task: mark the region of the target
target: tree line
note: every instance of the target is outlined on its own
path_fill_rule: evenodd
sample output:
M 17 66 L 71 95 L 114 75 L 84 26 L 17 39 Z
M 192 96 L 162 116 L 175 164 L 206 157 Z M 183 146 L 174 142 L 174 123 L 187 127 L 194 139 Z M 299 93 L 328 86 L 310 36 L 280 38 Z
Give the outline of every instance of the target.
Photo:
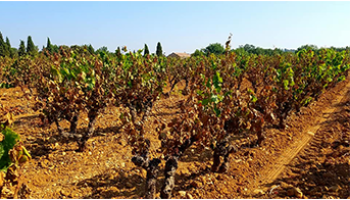
M 119 56 L 122 52 L 121 47 L 117 47 L 114 53 L 109 51 L 106 46 L 100 47 L 99 49 L 95 50 L 91 44 L 87 45 L 88 44 L 80 45 L 74 45 L 70 46 L 62 45 L 59 46 L 51 43 L 50 38 L 47 39 L 47 45 L 42 47 L 42 49 L 40 52 L 38 46 L 35 46 L 31 36 L 28 36 L 27 41 L 27 46 L 23 40 L 20 41 L 19 49 L 11 47 L 10 41 L 8 37 L 4 40 L 1 31 L 0 33 L 0 57 L 9 57 L 13 58 L 27 55 L 34 56 L 37 54 L 42 53 L 47 54 L 60 53 L 60 51 L 64 51 L 70 49 L 77 53 L 97 54 L 97 55 L 103 52 L 110 55 L 109 56 Z M 163 56 L 164 54 L 162 47 L 160 42 L 158 42 L 156 48 L 156 56 Z M 151 53 L 146 43 L 143 50 L 145 56 Z
M 266 49 L 249 44 L 244 44 L 246 45 L 241 45 L 236 49 L 232 49 L 231 51 L 236 53 L 239 54 L 244 54 L 244 53 L 260 55 L 280 55 L 286 53 L 294 53 L 299 51 L 303 49 L 310 50 L 312 50 L 317 53 L 324 48 L 319 48 L 315 45 L 303 45 L 295 50 L 296 49 L 281 49 L 277 48 L 271 49 Z M 219 43 L 214 43 L 207 46 L 207 47 L 200 50 L 198 49 L 191 55 L 193 56 L 197 56 L 208 55 L 212 53 L 217 55 L 224 54 L 226 50 L 225 49 L 223 45 Z M 332 46 L 326 49 L 332 49 L 339 52 L 346 50 L 350 50 L 350 46 L 344 47 L 334 47 Z
M 118 56 L 122 54 L 122 50 L 118 46 L 114 53 L 108 51 L 108 47 L 104 46 L 96 50 L 95 50 L 91 44 L 66 46 L 67 45 L 62 45 L 58 46 L 51 43 L 50 38 L 47 39 L 47 45 L 42 47 L 41 52 L 39 49 L 34 43 L 31 36 L 28 36 L 27 41 L 27 46 L 23 40 L 20 41 L 19 49 L 11 47 L 10 41 L 8 37 L 6 37 L 5 41 L 0 31 L 0 57 L 9 57 L 13 58 L 28 55 L 33 56 L 39 53 L 51 54 L 60 52 L 60 49 L 65 50 L 70 49 L 78 53 L 99 54 L 103 52 L 111 56 Z M 229 50 L 241 55 L 242 54 L 271 55 L 279 55 L 287 53 L 292 53 L 297 52 L 303 49 L 316 51 L 317 52 L 325 48 L 319 48 L 315 45 L 303 45 L 295 50 L 296 49 L 281 49 L 277 48 L 271 49 L 266 49 L 249 44 L 241 45 L 238 48 Z M 226 50 L 222 44 L 218 43 L 213 43 L 202 49 L 196 49 L 194 53 L 190 56 L 201 56 L 206 55 L 213 54 L 217 55 L 224 54 Z M 160 56 L 165 56 L 160 42 L 158 42 L 156 47 L 156 51 L 155 55 Z M 332 49 L 340 52 L 344 50 L 350 50 L 350 46 L 342 47 L 334 47 L 332 46 L 327 49 Z M 144 56 L 150 54 L 147 44 L 145 44 L 143 50 Z

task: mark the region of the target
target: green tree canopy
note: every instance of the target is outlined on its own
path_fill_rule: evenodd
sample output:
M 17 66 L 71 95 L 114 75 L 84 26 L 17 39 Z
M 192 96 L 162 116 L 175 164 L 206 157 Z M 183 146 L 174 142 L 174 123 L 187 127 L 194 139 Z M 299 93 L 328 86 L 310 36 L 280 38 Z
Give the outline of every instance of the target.
M 9 51 L 11 49 L 11 45 L 8 37 L 6 37 L 6 44 Z
M 27 43 L 27 52 L 29 55 L 33 55 L 37 54 L 38 50 L 36 46 L 35 46 L 31 36 L 28 36 Z
M 22 56 L 26 55 L 26 50 L 25 43 L 22 39 L 20 42 L 20 45 L 18 51 L 18 56 Z
M 147 44 L 145 44 L 144 51 L 144 56 L 148 55 L 150 53 L 148 48 Z
M 87 48 L 88 52 L 91 54 L 95 54 L 95 51 L 92 45 L 90 43 Z
M 8 37 L 6 37 L 6 42 L 7 50 L 9 54 L 10 57 L 13 58 L 14 58 L 14 57 L 16 53 L 17 52 L 13 50 L 15 49 L 11 47 L 10 41 Z
M 47 40 L 47 44 L 46 49 L 50 54 L 54 53 L 53 44 L 52 46 L 51 42 L 49 38 Z
M 118 47 L 117 48 L 115 51 L 115 53 L 117 57 L 121 56 L 121 49 L 122 48 Z
M 190 55 L 192 56 L 196 56 L 194 57 L 199 56 L 203 56 L 204 55 L 203 51 L 196 49 L 196 51 L 192 54 Z
M 7 44 L 4 40 L 1 31 L 0 33 L 0 56 L 4 57 L 6 56 L 10 56 L 10 46 L 9 48 Z M 8 41 L 8 38 L 7 39 Z
M 246 44 L 243 46 L 243 48 L 246 52 L 256 54 L 256 47 L 254 45 Z
M 303 45 L 296 50 L 299 51 L 303 49 L 317 51 L 318 49 L 319 48 L 315 45 L 312 45 L 306 44 L 307 45 Z
M 162 47 L 160 42 L 158 42 L 157 45 L 156 50 L 156 54 L 158 57 L 163 56 L 163 52 Z
M 18 49 L 16 48 L 11 48 L 11 53 L 10 51 L 11 55 L 10 54 L 11 58 L 14 58 L 18 56 Z
M 101 47 L 100 48 L 96 50 L 96 53 L 102 52 L 109 53 L 108 48 L 105 46 Z
M 225 52 L 225 48 L 219 43 L 213 43 L 215 44 L 211 44 L 208 46 L 203 50 L 205 54 L 209 54 L 212 53 L 218 55 L 223 54 Z

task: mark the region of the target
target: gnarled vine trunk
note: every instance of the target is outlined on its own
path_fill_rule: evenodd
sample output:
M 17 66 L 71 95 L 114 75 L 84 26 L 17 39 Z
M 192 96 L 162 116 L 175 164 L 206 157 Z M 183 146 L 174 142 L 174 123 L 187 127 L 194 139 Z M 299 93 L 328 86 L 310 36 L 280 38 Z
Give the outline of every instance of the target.
M 178 167 L 178 157 L 176 156 L 171 156 L 167 159 L 165 169 L 165 181 L 161 191 L 161 198 L 166 199 L 167 199 L 171 198 L 171 194 L 173 189 L 175 185 L 175 177 L 176 171 Z
M 159 165 L 161 161 L 159 159 L 155 158 L 151 160 L 149 160 L 148 155 L 144 156 L 135 156 L 132 158 L 132 162 L 137 166 L 141 167 L 147 171 L 146 182 L 146 186 L 145 190 L 146 190 L 144 197 L 147 199 L 155 199 L 156 191 L 156 183 L 159 170 Z
M 88 114 L 89 123 L 88 125 L 88 129 L 86 133 L 78 141 L 79 149 L 77 150 L 81 152 L 84 151 L 86 148 L 86 143 L 88 140 L 93 134 L 95 130 L 95 126 L 97 121 L 98 116 L 98 112 L 96 111 L 90 111 Z
M 229 163 L 228 158 L 230 153 L 237 152 L 236 148 L 229 144 L 229 138 L 227 135 L 227 137 L 217 144 L 216 148 L 214 148 L 214 158 L 212 167 L 212 171 L 214 172 L 218 172 L 222 173 L 227 171 L 229 168 Z M 224 159 L 221 165 L 221 162 L 220 157 L 224 157 L 222 158 Z
M 171 198 L 171 194 L 173 189 L 175 185 L 175 174 L 178 167 L 178 162 L 179 158 L 183 155 L 184 151 L 191 146 L 196 141 L 195 137 L 191 137 L 191 138 L 185 140 L 183 144 L 179 147 L 178 152 L 177 154 L 172 155 L 167 158 L 164 174 L 165 176 L 165 180 L 161 193 L 161 198 L 167 199 Z

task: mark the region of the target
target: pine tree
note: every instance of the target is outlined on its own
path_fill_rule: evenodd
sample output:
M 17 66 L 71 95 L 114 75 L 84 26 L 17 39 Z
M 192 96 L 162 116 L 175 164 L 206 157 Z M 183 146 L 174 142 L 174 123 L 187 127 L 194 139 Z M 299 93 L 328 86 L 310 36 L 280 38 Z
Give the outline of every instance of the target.
M 48 37 L 46 49 L 51 55 L 53 52 L 53 47 L 49 38 Z
M 160 42 L 158 42 L 156 50 L 156 55 L 159 57 L 163 56 L 162 46 L 161 46 Z
M 22 56 L 26 55 L 26 50 L 25 43 L 22 39 L 20 42 L 20 45 L 18 51 L 18 56 Z
M 37 48 L 36 48 L 32 39 L 31 36 L 28 36 L 27 43 L 27 53 L 30 55 L 35 55 L 37 52 Z
M 149 55 L 150 52 L 149 51 L 147 44 L 145 44 L 144 51 L 144 56 Z

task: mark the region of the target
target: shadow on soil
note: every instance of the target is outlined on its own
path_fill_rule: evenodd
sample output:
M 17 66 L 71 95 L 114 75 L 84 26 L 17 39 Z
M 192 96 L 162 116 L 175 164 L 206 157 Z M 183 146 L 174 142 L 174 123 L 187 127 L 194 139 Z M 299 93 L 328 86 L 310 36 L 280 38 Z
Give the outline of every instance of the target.
M 347 164 L 326 164 L 316 165 L 312 162 L 305 162 L 300 164 L 292 166 L 294 170 L 300 172 L 287 178 L 280 178 L 269 184 L 264 186 L 271 187 L 275 185 L 279 185 L 283 182 L 287 183 L 299 188 L 308 198 L 329 198 L 330 196 L 337 197 L 343 199 L 347 199 L 350 195 L 350 188 L 348 182 L 350 175 L 350 166 Z M 278 192 L 277 196 L 284 198 L 287 196 L 287 189 Z
M 129 176 L 124 173 L 120 173 L 119 172 L 117 176 L 113 176 L 114 172 L 107 172 L 100 175 L 94 176 L 93 178 L 87 179 L 80 181 L 77 185 L 79 189 L 86 188 L 91 188 L 92 191 L 91 194 L 81 197 L 87 199 L 106 199 L 122 197 L 125 198 L 138 198 L 142 197 L 144 190 L 145 186 L 144 182 L 144 178 L 139 175 L 134 174 Z
M 206 168 L 202 168 L 195 173 L 191 173 L 191 175 L 183 175 L 176 174 L 175 178 L 176 182 L 176 184 L 174 188 L 174 191 L 184 190 L 188 190 L 192 188 L 194 188 L 194 186 L 190 184 L 185 187 L 184 184 L 185 183 L 191 180 L 195 180 L 198 177 L 211 173 L 213 173 L 210 168 L 211 167 L 204 167 Z
M 26 147 L 31 153 L 32 157 L 34 158 L 44 156 L 49 154 L 56 150 L 51 148 L 52 145 L 56 143 L 63 144 L 67 144 L 76 142 L 78 140 L 75 138 L 66 138 L 59 134 L 56 131 L 51 134 L 50 135 L 48 140 L 44 137 L 36 137 L 36 140 L 30 143 Z M 120 128 L 121 130 L 122 126 L 114 126 L 116 127 L 98 128 L 97 128 L 94 134 L 91 138 L 99 136 L 103 136 L 107 133 L 111 133 L 116 134 L 120 133 Z M 81 134 L 86 132 L 88 128 L 82 128 L 77 130 L 77 134 Z M 77 149 L 66 149 L 66 151 L 74 151 Z

